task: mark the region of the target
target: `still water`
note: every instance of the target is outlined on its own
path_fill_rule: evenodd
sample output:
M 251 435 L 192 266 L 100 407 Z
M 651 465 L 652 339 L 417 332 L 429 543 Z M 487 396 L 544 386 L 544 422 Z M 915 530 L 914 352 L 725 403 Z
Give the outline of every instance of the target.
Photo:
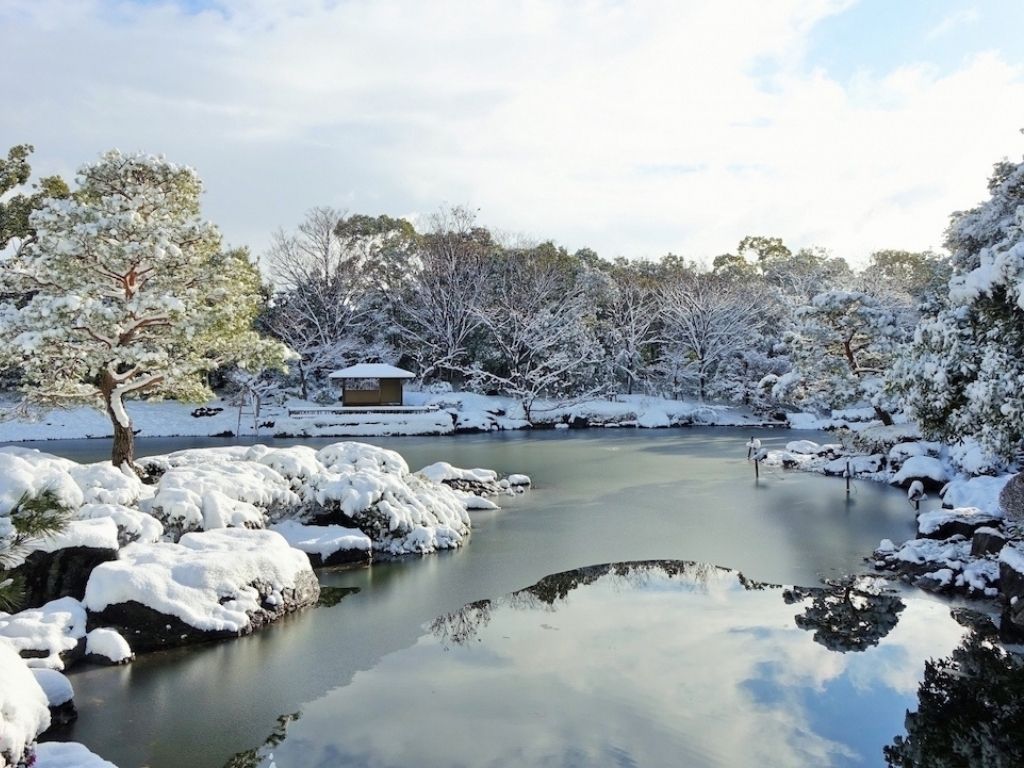
M 527 653 L 538 674 L 520 675 L 527 656 L 499 665 L 518 698 L 493 697 L 483 710 L 477 696 L 493 683 L 487 672 L 460 685 L 425 669 L 406 676 L 400 670 L 433 642 L 423 628 L 475 601 L 514 593 L 549 575 L 601 563 L 657 559 L 698 561 L 733 568 L 758 581 L 807 585 L 863 568 L 862 558 L 883 538 L 904 539 L 913 535 L 913 515 L 901 491 L 859 481 L 848 498 L 841 481 L 800 473 L 766 472 L 756 484 L 743 444 L 754 433 L 770 448 L 798 438 L 825 439 L 819 434 L 722 429 L 550 432 L 367 440 L 400 451 L 414 469 L 436 460 L 531 474 L 535 488 L 523 496 L 501 500 L 501 511 L 475 513 L 471 543 L 457 552 L 322 574 L 323 585 L 359 588 L 335 605 L 302 612 L 248 639 L 148 655 L 123 668 L 87 668 L 71 672 L 81 717 L 67 735 L 123 767 L 222 766 L 235 753 L 261 744 L 283 715 L 299 712 L 277 765 L 342 765 L 338 740 L 366 731 L 351 764 L 416 765 L 380 750 L 378 763 L 371 731 L 418 733 L 415 712 L 441 728 L 431 708 L 450 705 L 450 738 L 461 743 L 482 718 L 515 718 L 520 729 L 549 720 L 553 707 L 582 706 L 531 689 L 574 681 L 581 699 L 591 685 L 612 692 L 612 681 L 640 657 L 684 682 L 676 657 L 707 645 L 698 667 L 727 681 L 750 680 L 747 693 L 755 708 L 772 708 L 779 691 L 756 682 L 765 676 L 811 674 L 791 667 L 806 655 L 800 643 L 814 642 L 788 615 L 771 615 L 753 604 L 689 597 L 678 587 L 630 594 L 604 608 L 586 608 L 624 631 L 582 642 L 588 619 L 567 634 L 540 628 L 517 654 Z M 590 752 L 599 733 L 636 731 L 650 710 L 616 706 L 574 723 L 557 723 L 549 753 L 523 752 L 519 763 L 563 765 L 602 763 Z M 906 646 L 903 689 L 917 682 L 925 657 L 946 654 L 956 632 L 952 626 Z M 66 441 L 39 446 L 81 461 L 104 458 L 106 443 Z M 226 443 L 219 439 L 139 440 L 139 454 Z M 902 704 L 897 714 L 876 722 L 873 715 L 837 709 L 834 716 L 872 723 L 890 739 L 902 725 Z M 594 642 L 615 651 L 553 676 L 564 656 L 588 656 Z M 432 649 L 431 664 L 456 663 L 477 667 L 480 661 Z M 804 722 L 810 744 L 845 742 Z M 489 764 L 486 755 L 469 752 L 439 765 Z M 768 626 L 800 641 L 761 645 Z M 651 600 L 663 590 L 683 600 L 672 610 Z M 620 764 L 656 764 L 624 747 Z M 680 764 L 726 765 L 710 752 L 704 763 L 695 753 Z M 624 696 L 643 696 L 649 682 L 639 677 Z M 387 688 L 394 698 L 366 700 L 369 689 Z M 845 748 L 828 747 L 828 759 L 844 765 Z M 823 666 L 845 657 L 819 646 Z M 498 652 L 500 635 L 481 645 L 484 656 Z M 948 608 L 921 600 L 922 609 L 946 616 Z M 396 708 L 387 724 L 375 707 Z M 321 445 L 335 440 L 267 441 Z M 863 765 L 878 764 L 879 745 Z M 785 715 L 796 722 L 805 716 L 794 710 Z M 701 714 L 690 729 L 703 730 Z

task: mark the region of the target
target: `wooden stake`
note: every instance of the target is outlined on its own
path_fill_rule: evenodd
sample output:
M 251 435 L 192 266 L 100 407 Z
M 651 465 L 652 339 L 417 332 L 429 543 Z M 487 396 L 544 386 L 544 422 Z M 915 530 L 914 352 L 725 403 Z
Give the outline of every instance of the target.
M 851 474 L 850 463 L 848 460 L 846 463 L 846 494 L 849 495 L 850 493 L 850 482 Z

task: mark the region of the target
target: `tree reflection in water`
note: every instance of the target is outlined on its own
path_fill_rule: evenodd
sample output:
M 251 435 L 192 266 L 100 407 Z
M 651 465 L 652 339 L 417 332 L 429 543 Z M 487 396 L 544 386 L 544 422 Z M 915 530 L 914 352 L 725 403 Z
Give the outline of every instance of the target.
M 907 737 L 897 736 L 891 744 L 883 749 L 887 765 L 900 768 L 1019 768 L 1024 765 L 1024 659 L 1002 647 L 985 633 L 972 629 L 948 658 L 926 661 L 924 677 L 918 691 L 918 710 L 906 716 Z
M 481 628 L 489 623 L 491 615 L 492 605 L 490 600 L 481 600 L 467 605 L 460 610 L 443 615 L 435 619 L 428 625 L 430 631 L 439 641 L 443 649 L 447 651 L 454 645 L 464 645 L 476 638 Z
M 905 605 L 895 592 L 877 589 L 870 579 L 847 577 L 839 580 L 827 582 L 827 588 L 807 588 L 795 587 L 785 591 L 783 596 L 787 603 L 796 603 L 811 597 L 811 602 L 802 614 L 795 617 L 796 626 L 814 633 L 813 640 L 831 650 L 839 652 L 862 651 L 876 645 L 895 628 Z

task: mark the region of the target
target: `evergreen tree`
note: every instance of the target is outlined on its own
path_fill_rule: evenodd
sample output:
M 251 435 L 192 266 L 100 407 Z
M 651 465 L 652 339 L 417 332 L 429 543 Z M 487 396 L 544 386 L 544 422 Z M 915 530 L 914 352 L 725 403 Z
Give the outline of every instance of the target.
M 989 185 L 991 198 L 970 211 L 954 214 L 945 242 L 952 255 L 952 276 L 949 282 L 948 307 L 921 321 L 908 354 L 899 366 L 898 387 L 929 437 L 955 441 L 969 436 L 978 439 L 985 447 L 1009 460 L 1024 447 L 1024 164 L 998 163 Z
M 244 250 L 224 250 L 216 227 L 200 218 L 201 181 L 193 170 L 150 156 L 112 151 L 80 170 L 79 187 L 69 199 L 50 199 L 29 218 L 36 237 L 11 260 L 0 279 L 0 295 L 28 294 L 28 301 L 0 305 L 0 339 L 4 353 L 24 367 L 26 398 L 47 407 L 89 403 L 109 414 L 114 436 L 112 459 L 117 467 L 134 462 L 133 425 L 124 405 L 126 397 L 170 397 L 201 402 L 211 396 L 205 374 L 231 361 L 250 369 L 283 364 L 287 351 L 283 345 L 261 339 L 251 326 L 263 302 L 260 275 Z

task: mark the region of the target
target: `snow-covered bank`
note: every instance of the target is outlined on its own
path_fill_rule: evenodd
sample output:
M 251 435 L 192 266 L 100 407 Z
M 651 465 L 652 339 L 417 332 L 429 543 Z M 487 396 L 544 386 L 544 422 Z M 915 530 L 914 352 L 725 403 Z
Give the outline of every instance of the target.
M 127 407 L 138 435 L 145 437 L 264 435 L 287 437 L 343 437 L 421 435 L 439 435 L 466 432 L 553 427 L 557 425 L 576 427 L 628 427 L 651 428 L 694 425 L 723 426 L 781 425 L 785 423 L 759 417 L 748 409 L 636 395 L 621 395 L 609 400 L 590 400 L 568 404 L 541 400 L 534 404 L 528 421 L 521 405 L 515 399 L 467 393 L 406 392 L 405 404 L 434 409 L 419 413 L 379 412 L 332 414 L 323 410 L 323 405 L 295 399 L 279 404 L 265 405 L 256 421 L 248 411 L 239 419 L 239 408 L 225 399 L 215 399 L 201 406 L 170 401 L 155 402 L 133 401 Z M 48 440 L 111 437 L 112 429 L 107 415 L 88 407 L 40 412 L 32 420 L 16 419 L 0 420 L 0 443 Z M 13 399 L 0 400 L 0 413 L 12 407 Z
M 187 450 L 141 460 L 149 482 L 101 463 L 86 465 L 17 447 L 0 450 L 0 464 L 13 470 L 0 477 L 0 520 L 6 522 L 21 495 L 48 491 L 72 516 L 66 531 L 46 539 L 30 540 L 18 554 L 27 567 L 38 553 L 77 553 L 45 567 L 59 569 L 93 551 L 105 553 L 59 599 L 12 616 L 0 613 L 0 636 L 6 636 L 37 665 L 60 669 L 86 654 L 118 664 L 140 650 L 250 632 L 288 612 L 316 602 L 318 589 L 310 566 L 368 562 L 374 556 L 392 556 L 454 548 L 467 543 L 472 523 L 467 509 L 484 507 L 480 495 L 512 494 L 527 488 L 530 479 L 519 474 L 502 480 L 495 471 L 434 465 L 414 474 L 399 453 L 362 443 L 340 442 L 316 450 L 303 446 L 276 449 L 263 446 Z M 44 582 L 63 584 L 48 571 Z
M 493 469 L 463 469 L 440 463 L 414 474 L 399 453 L 359 443 L 341 442 L 316 450 L 308 447 L 272 448 L 262 446 L 188 450 L 142 460 L 148 482 L 103 462 L 85 465 L 16 446 L 0 451 L 0 538 L 12 535 L 11 515 L 25 494 L 37 496 L 45 491 L 72 516 L 66 530 L 49 538 L 29 540 L 16 556 L 25 568 L 35 556 L 99 551 L 115 553 L 90 565 L 80 591 L 13 614 L 0 613 L 0 766 L 110 766 L 77 743 L 33 746 L 38 734 L 75 712 L 70 685 L 59 671 L 82 660 L 108 664 L 127 663 L 139 652 L 250 633 L 290 612 L 315 604 L 320 590 L 311 566 L 368 562 L 373 557 L 432 552 L 466 544 L 472 527 L 468 509 L 498 508 L 481 496 L 520 493 L 531 484 L 527 475 L 500 476 Z
M 867 426 L 853 442 L 875 453 L 857 453 L 838 444 L 821 445 L 805 440 L 788 442 L 785 450 L 759 450 L 755 455 L 765 466 L 816 472 L 833 476 L 859 478 L 896 485 L 908 489 L 908 515 L 916 515 L 918 537 L 897 545 L 888 539 L 881 542 L 870 560 L 877 569 L 894 572 L 904 579 L 924 589 L 942 593 L 957 593 L 976 598 L 1000 598 L 1003 605 L 1003 634 L 1009 638 L 1024 638 L 1024 605 L 1024 497 L 1024 475 L 999 469 L 999 462 L 970 441 L 954 446 L 908 438 L 917 435 L 913 424 L 891 427 Z M 996 474 L 976 474 L 984 470 Z

